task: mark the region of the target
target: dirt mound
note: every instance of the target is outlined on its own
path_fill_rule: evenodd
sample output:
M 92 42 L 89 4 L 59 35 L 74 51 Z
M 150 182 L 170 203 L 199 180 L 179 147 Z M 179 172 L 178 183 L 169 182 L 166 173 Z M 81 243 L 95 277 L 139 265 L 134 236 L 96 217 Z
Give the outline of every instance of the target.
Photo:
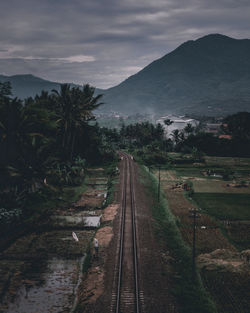
M 105 226 L 105 227 L 100 228 L 96 234 L 96 239 L 97 237 L 100 246 L 103 247 L 108 247 L 111 240 L 113 236 L 113 231 L 112 227 Z
M 112 221 L 115 217 L 116 216 L 119 205 L 117 204 L 112 204 L 110 205 L 105 209 L 103 214 L 102 217 L 101 221 L 104 222 L 108 222 Z
M 99 195 L 95 193 L 86 193 L 81 196 L 81 197 L 74 205 L 75 208 L 82 209 L 89 209 L 94 208 L 101 209 L 103 205 L 105 199 L 105 195 L 103 194 Z
M 249 275 L 250 273 L 249 254 L 250 256 L 249 249 L 241 252 L 236 252 L 226 249 L 218 249 L 210 253 L 205 254 L 201 254 L 197 259 L 199 266 L 203 269 L 208 270 L 212 270 L 234 272 L 245 273 Z

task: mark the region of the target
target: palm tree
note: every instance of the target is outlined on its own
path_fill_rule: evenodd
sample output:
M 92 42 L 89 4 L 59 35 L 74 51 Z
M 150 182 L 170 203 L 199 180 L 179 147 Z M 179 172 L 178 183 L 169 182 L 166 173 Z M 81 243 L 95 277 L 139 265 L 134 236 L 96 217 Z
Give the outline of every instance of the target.
M 172 137 L 175 144 L 175 145 L 179 145 L 177 144 L 179 143 L 181 139 L 180 135 L 181 137 L 181 131 L 180 133 L 179 129 L 175 129 L 171 134 Z
M 172 124 L 174 124 L 172 123 L 174 122 L 169 119 L 165 119 L 164 122 L 165 125 L 170 126 Z
M 1 101 L 0 108 L 0 137 L 1 157 L 0 162 L 7 163 L 5 162 L 13 161 L 15 158 L 18 150 L 17 139 L 19 135 L 19 130 L 21 129 L 22 117 L 22 102 L 16 98 L 12 100 L 13 99 L 5 99 L 5 101 Z
M 14 99 L 9 98 L 7 102 L 0 101 L 0 147 L 1 151 L 0 158 L 0 164 L 4 174 L 4 178 L 1 183 L 11 186 L 19 186 L 21 190 L 23 185 L 31 185 L 35 181 L 42 180 L 47 163 L 50 157 L 48 150 L 53 140 L 57 125 L 50 117 L 50 112 L 47 110 L 36 105 L 32 99 L 27 100 L 25 105 L 23 105 L 22 101 L 16 98 Z
M 187 135 L 187 136 L 193 133 L 195 129 L 192 125 L 193 124 L 189 123 L 185 126 L 184 131 Z
M 74 154 L 76 137 L 78 132 L 81 132 L 89 121 L 95 119 L 92 111 L 99 107 L 102 103 L 98 102 L 103 95 L 94 96 L 95 90 L 96 89 L 88 85 L 83 85 L 83 89 L 76 87 L 71 88 L 69 84 L 62 84 L 59 93 L 57 90 L 53 90 L 54 96 L 55 101 L 57 105 L 57 113 L 59 117 L 60 129 L 62 137 L 62 148 L 66 158 L 71 160 Z

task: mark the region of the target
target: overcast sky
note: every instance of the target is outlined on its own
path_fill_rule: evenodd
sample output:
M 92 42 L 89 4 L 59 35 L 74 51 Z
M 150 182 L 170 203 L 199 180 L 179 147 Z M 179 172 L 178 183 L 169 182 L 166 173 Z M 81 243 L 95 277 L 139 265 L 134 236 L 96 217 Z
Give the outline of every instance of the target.
M 100 88 L 107 88 L 118 84 L 129 76 L 134 74 L 154 60 L 168 53 L 187 40 L 192 40 L 211 33 L 219 33 L 236 38 L 250 38 L 250 0 L 66 0 L 1 0 L 0 5 L 0 73 L 5 75 L 24 74 L 29 73 L 53 81 L 66 82 L 87 83 Z

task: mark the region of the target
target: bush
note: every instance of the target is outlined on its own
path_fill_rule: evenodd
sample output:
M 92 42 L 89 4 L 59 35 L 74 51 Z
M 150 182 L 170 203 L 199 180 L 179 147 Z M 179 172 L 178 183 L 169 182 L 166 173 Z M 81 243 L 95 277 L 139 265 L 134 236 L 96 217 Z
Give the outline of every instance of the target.
M 85 160 L 80 158 L 81 157 L 77 157 L 73 162 L 73 163 L 68 162 L 64 163 L 57 163 L 53 168 L 48 171 L 47 180 L 48 183 L 56 186 L 65 185 L 75 186 L 80 185 L 84 178 L 86 161 Z
M 0 208 L 0 225 L 3 226 L 7 224 L 10 224 L 19 221 L 20 218 L 22 214 L 23 213 L 21 209 L 17 209 L 7 210 L 4 208 Z

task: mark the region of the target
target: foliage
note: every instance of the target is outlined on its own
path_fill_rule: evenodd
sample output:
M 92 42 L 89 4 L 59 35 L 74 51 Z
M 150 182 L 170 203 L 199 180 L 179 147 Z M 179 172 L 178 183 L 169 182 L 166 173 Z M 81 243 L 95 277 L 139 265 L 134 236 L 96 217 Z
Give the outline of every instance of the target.
M 137 160 L 144 164 L 148 166 L 157 165 L 162 165 L 167 164 L 171 161 L 170 160 L 167 155 L 167 154 L 159 150 L 155 151 L 153 151 L 149 148 L 151 147 L 149 146 L 143 149 L 139 149 L 134 152 L 136 152 Z
M 84 170 L 86 162 L 86 160 L 82 159 L 78 156 L 73 162 L 57 163 L 54 166 L 54 168 L 51 168 L 48 172 L 47 179 L 47 183 L 54 185 L 67 185 L 72 186 L 79 185 L 82 181 L 84 177 Z
M 180 232 L 177 226 L 175 218 L 170 211 L 165 198 L 161 195 L 159 204 L 157 200 L 158 184 L 156 177 L 151 174 L 144 169 L 143 168 L 144 184 L 148 185 L 148 190 L 154 202 L 153 209 L 153 216 L 155 220 L 155 226 L 157 233 L 157 235 L 164 246 L 167 241 L 167 248 L 178 262 L 175 262 L 176 277 L 175 282 L 175 287 L 173 291 L 178 300 L 180 307 L 180 312 L 185 313 L 193 313 L 208 312 L 212 313 L 217 312 L 215 306 L 209 297 L 202 284 L 198 273 L 196 273 L 195 283 L 192 277 L 192 266 L 190 249 L 185 244 L 182 239 Z
M 203 161 L 204 153 L 196 148 L 197 147 L 193 147 L 192 152 L 192 156 L 194 159 L 194 160 L 199 162 Z
M 248 112 L 238 112 L 238 113 L 231 115 L 227 116 L 223 121 L 222 130 L 227 134 L 232 135 L 233 139 L 244 140 L 250 140 L 250 113 Z
M 156 126 L 148 122 L 144 122 L 142 123 L 137 123 L 133 125 L 132 124 L 125 127 L 124 124 L 122 127 L 120 131 L 120 135 L 123 141 L 131 144 L 136 147 L 141 147 L 149 145 L 152 145 L 153 150 L 154 148 L 153 142 L 162 142 L 164 138 L 164 130 L 162 126 L 163 125 L 157 124 Z
M 203 132 L 198 132 L 200 133 L 190 135 L 186 138 L 183 141 L 179 142 L 178 149 L 180 151 L 187 152 L 191 152 L 189 148 L 196 149 L 201 153 L 206 154 L 212 156 L 230 156 L 232 157 L 237 156 L 250 157 L 250 140 L 245 138 L 244 140 L 238 138 L 226 139 L 217 137 L 212 134 Z
M 0 223 L 1 227 L 2 227 L 7 224 L 13 223 L 14 221 L 18 221 L 22 214 L 22 210 L 18 209 L 14 209 L 8 210 L 4 208 L 0 208 Z
M 186 196 L 188 197 L 192 197 L 194 193 L 193 182 L 191 180 L 187 180 L 186 182 L 187 186 L 185 193 Z
M 44 91 L 39 95 L 22 100 L 11 97 L 11 87 L 9 83 L 0 83 L 0 191 L 2 195 L 1 206 L 10 211 L 15 208 L 22 210 L 33 196 L 37 195 L 50 186 L 75 186 L 80 185 L 84 177 L 84 169 L 87 164 L 97 164 L 108 162 L 114 159 L 113 149 L 109 144 L 102 141 L 100 126 L 91 124 L 95 117 L 93 111 L 100 106 L 101 95 L 95 96 L 93 87 L 86 85 L 81 88 L 75 87 L 71 88 L 68 84 L 61 85 L 60 91 L 55 90 L 50 94 Z M 28 212 L 26 207 L 25 212 Z
M 233 177 L 233 173 L 234 173 L 231 169 L 227 168 L 226 167 L 223 171 L 222 176 L 224 180 L 231 180 Z
M 91 249 L 90 245 L 89 245 L 86 250 L 85 258 L 84 259 L 82 269 L 82 273 L 85 274 L 86 274 L 91 266 Z
M 99 101 L 102 95 L 94 96 L 95 89 L 87 85 L 83 86 L 83 89 L 77 88 L 76 87 L 70 88 L 70 85 L 66 84 L 62 84 L 60 92 L 53 90 L 52 100 L 54 101 L 55 105 L 55 110 L 58 117 L 59 129 L 58 135 L 61 141 L 62 148 L 64 152 L 64 157 L 68 160 L 72 160 L 75 152 L 75 148 L 77 140 L 77 136 L 86 128 L 87 122 L 94 119 L 93 111 L 101 105 Z

